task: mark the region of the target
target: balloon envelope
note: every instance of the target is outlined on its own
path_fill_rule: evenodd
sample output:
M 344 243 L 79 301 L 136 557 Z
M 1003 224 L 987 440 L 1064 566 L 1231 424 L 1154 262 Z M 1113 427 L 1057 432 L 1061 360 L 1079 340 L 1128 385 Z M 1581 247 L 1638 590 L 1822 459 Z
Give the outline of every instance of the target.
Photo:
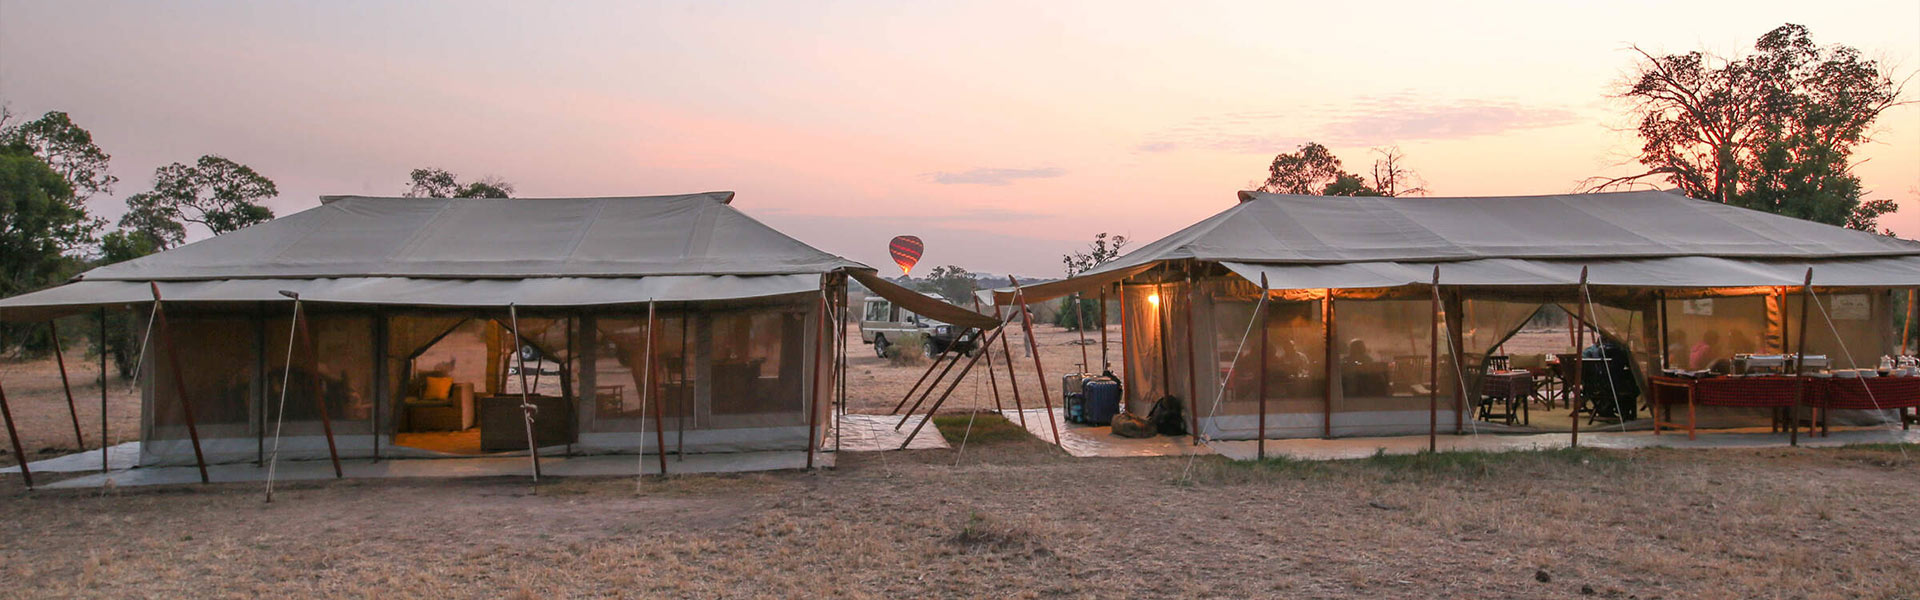
M 922 255 L 924 247 L 922 240 L 915 236 L 905 235 L 893 238 L 889 245 L 889 251 L 896 264 L 900 266 L 904 274 L 910 273 L 911 268 L 915 265 Z

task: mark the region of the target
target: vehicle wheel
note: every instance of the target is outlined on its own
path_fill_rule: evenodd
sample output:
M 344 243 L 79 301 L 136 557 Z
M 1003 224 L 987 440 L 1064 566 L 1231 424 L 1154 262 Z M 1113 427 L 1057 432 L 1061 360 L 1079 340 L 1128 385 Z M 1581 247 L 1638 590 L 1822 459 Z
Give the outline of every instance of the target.
M 931 339 L 927 339 L 922 346 L 926 357 L 932 359 L 938 356 L 937 344 Z
M 520 346 L 519 355 L 522 360 L 529 362 L 533 362 L 538 361 L 541 357 L 537 348 L 529 344 Z
M 886 349 L 889 344 L 882 335 L 876 335 L 873 344 L 875 351 L 877 357 L 883 359 L 887 357 Z

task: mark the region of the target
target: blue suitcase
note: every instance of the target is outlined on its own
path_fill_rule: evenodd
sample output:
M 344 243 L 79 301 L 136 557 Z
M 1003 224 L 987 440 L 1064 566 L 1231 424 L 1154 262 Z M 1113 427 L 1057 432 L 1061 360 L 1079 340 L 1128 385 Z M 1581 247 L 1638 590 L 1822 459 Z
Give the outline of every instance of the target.
M 1121 385 L 1116 381 L 1106 378 L 1088 379 L 1084 384 L 1083 413 L 1086 423 L 1094 425 L 1109 425 L 1114 417 L 1121 411 Z

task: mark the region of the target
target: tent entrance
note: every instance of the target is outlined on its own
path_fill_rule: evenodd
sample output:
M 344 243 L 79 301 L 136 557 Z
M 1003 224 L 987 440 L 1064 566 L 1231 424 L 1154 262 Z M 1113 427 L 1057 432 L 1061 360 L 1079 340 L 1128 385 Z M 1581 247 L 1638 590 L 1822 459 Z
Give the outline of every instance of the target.
M 396 394 L 394 444 L 449 455 L 473 455 L 526 450 L 527 436 L 522 407 L 523 397 L 537 407 L 534 435 L 541 446 L 573 444 L 570 373 L 566 373 L 566 361 L 531 339 L 514 340 L 511 325 L 500 320 L 477 318 L 427 318 L 395 317 L 396 321 L 413 320 L 396 326 L 429 335 L 422 346 L 401 356 L 400 393 Z M 564 330 L 564 321 L 521 319 L 522 338 L 539 338 L 534 325 Z

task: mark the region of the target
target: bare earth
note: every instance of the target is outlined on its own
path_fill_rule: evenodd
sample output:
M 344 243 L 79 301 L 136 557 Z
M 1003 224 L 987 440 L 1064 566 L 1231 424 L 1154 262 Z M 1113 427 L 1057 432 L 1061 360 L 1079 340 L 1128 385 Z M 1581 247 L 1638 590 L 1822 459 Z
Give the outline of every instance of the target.
M 257 485 L 24 493 L 17 476 L 0 476 L 0 596 L 13 597 L 804 597 L 1220 597 L 1416 597 L 1600 598 L 1920 598 L 1920 448 L 1516 453 L 1317 463 L 1233 464 L 1219 458 L 1073 459 L 1029 438 L 1016 437 L 949 450 L 846 454 L 832 471 L 677 477 L 636 484 L 631 478 L 554 480 L 533 491 L 525 479 L 343 481 L 284 485 L 274 504 L 264 504 Z M 871 360 L 859 407 L 888 409 L 921 370 Z M 58 396 L 16 391 L 20 364 L 3 374 L 17 404 L 65 406 Z M 1047 365 L 1077 363 L 1078 347 L 1043 344 Z M 995 417 L 981 417 L 976 434 L 997 426 Z
M 1022 404 L 1025 408 L 1039 408 L 1049 401 L 1057 408 L 1061 400 L 1061 376 L 1085 364 L 1095 365 L 1088 370 L 1097 371 L 1102 361 L 1098 330 L 1086 332 L 1087 346 L 1076 345 L 1080 333 L 1049 325 L 1035 325 L 1035 335 L 1040 351 L 1041 365 L 1048 375 L 1046 397 L 1042 398 L 1032 356 L 1027 347 L 1027 337 L 1017 326 L 1008 330 L 1005 349 L 1011 351 Z M 849 328 L 848 411 L 856 413 L 889 413 L 927 369 L 931 361 L 909 366 L 893 366 L 875 355 L 872 346 L 861 342 L 856 330 Z M 1007 409 L 1015 409 L 1015 399 L 1006 374 L 1007 366 L 1000 343 L 995 343 L 991 360 L 997 383 L 990 383 L 983 377 L 988 369 L 988 359 L 982 357 L 939 412 L 945 413 L 994 408 L 994 385 L 998 384 L 1001 403 Z M 1109 326 L 1108 358 L 1115 374 L 1123 374 L 1119 325 Z M 925 402 L 930 406 L 946 388 L 944 383 Z M 957 373 L 967 366 L 968 359 L 964 357 L 952 372 Z

